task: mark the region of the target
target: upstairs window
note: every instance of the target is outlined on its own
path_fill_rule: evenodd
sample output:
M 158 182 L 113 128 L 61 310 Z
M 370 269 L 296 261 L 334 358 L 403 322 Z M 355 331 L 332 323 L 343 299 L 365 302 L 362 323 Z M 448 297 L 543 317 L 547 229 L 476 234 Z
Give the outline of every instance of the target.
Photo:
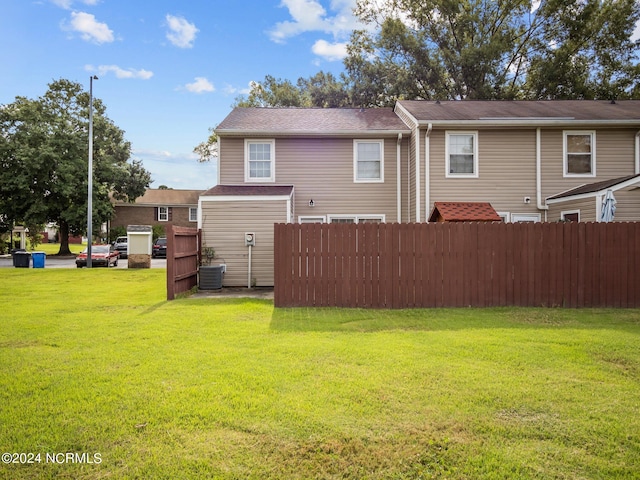
M 451 177 L 474 178 L 478 177 L 478 137 L 477 132 L 446 132 L 446 177 Z
M 197 222 L 197 208 L 195 207 L 190 207 L 189 210 L 189 221 L 192 222 Z
M 564 131 L 564 176 L 578 176 L 591 177 L 595 176 L 595 131 Z
M 157 220 L 160 221 L 169 221 L 169 207 L 163 206 L 162 207 L 158 207 L 157 212 Z
M 384 182 L 384 177 L 383 140 L 354 140 L 354 182 Z
M 245 140 L 245 182 L 275 182 L 275 140 Z

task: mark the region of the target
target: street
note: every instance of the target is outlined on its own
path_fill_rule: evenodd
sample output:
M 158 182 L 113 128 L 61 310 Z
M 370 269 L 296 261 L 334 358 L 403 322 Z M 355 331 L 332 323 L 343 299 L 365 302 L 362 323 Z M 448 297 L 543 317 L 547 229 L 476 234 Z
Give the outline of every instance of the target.
M 55 256 L 46 256 L 45 261 L 45 268 L 76 268 L 75 260 L 75 256 L 59 258 Z M 13 260 L 11 255 L 0 256 L 0 268 L 13 268 Z M 166 268 L 166 258 L 151 259 L 151 268 Z M 118 261 L 118 266 L 113 268 L 128 268 L 128 263 L 127 259 L 120 258 Z M 30 263 L 30 269 L 33 265 L 32 261 Z

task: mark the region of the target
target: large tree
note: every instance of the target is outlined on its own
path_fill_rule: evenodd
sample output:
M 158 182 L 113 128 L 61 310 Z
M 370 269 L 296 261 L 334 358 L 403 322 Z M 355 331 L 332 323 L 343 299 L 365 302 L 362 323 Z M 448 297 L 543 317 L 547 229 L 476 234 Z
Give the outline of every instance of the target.
M 86 233 L 87 221 L 88 133 L 89 94 L 77 83 L 62 79 L 51 83 L 46 93 L 38 99 L 19 97 L 12 103 L 0 107 L 0 212 L 14 222 L 32 224 L 57 223 L 60 233 L 60 254 L 69 254 L 68 235 Z M 106 108 L 99 99 L 94 99 L 93 132 L 93 163 L 94 167 L 93 194 L 93 220 L 96 227 L 110 218 L 113 212 L 110 195 L 119 200 L 132 201 L 142 195 L 151 182 L 150 172 L 146 171 L 139 160 L 131 160 L 131 147 L 124 134 L 105 114 Z
M 389 105 L 399 98 L 424 99 L 601 98 L 632 96 L 637 85 L 638 51 L 639 43 L 631 40 L 631 35 L 640 15 L 640 4 L 635 0 L 505 0 L 498 2 L 490 0 L 358 0 L 356 14 L 373 28 L 354 32 L 345 63 L 354 99 L 364 106 Z

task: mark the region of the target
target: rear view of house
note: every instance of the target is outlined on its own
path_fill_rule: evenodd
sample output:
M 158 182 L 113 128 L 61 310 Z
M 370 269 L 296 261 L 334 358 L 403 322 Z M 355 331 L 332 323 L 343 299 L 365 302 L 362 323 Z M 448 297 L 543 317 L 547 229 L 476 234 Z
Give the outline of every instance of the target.
M 617 205 L 614 221 L 640 221 L 640 101 L 399 101 L 393 109 L 235 108 L 215 130 L 219 138 L 218 185 L 200 196 L 198 225 L 202 230 L 204 244 L 212 247 L 227 266 L 225 285 L 273 285 L 273 223 L 304 223 L 425 222 L 461 218 L 460 213 L 473 214 L 461 205 L 482 204 L 487 221 L 600 221 L 604 196 L 615 195 Z M 453 217 L 441 208 L 450 203 L 457 204 L 457 212 Z M 246 244 L 245 233 L 253 233 L 255 245 Z

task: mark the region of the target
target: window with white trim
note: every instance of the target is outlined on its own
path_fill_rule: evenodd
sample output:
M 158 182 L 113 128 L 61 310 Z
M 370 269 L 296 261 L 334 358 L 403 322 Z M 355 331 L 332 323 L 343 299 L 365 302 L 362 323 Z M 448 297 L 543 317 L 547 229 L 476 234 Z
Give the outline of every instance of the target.
M 511 216 L 511 222 L 513 223 L 524 222 L 534 222 L 536 223 L 541 221 L 541 215 L 539 214 L 520 214 L 512 213 Z
M 503 222 L 505 223 L 509 223 L 510 219 L 510 213 L 508 212 L 497 212 L 497 214 L 501 217 Z
M 169 219 L 169 208 L 165 206 L 161 207 L 158 207 L 158 216 L 157 220 L 160 221 L 168 221 Z
M 564 177 L 570 176 L 595 177 L 595 131 L 563 131 L 563 138 L 564 164 Z
M 299 216 L 298 219 L 298 223 L 302 224 L 305 223 L 325 223 L 326 221 L 325 217 L 323 216 Z
M 275 140 L 255 140 L 247 139 L 245 142 L 245 182 L 275 182 Z
M 446 143 L 445 147 L 446 165 L 446 177 L 465 178 L 478 178 L 478 132 L 446 132 Z
M 384 140 L 354 140 L 354 182 L 384 182 Z
M 567 222 L 580 222 L 580 210 L 571 210 L 569 211 L 562 211 L 561 214 L 561 220 Z
M 385 223 L 385 215 L 327 215 L 328 223 Z
M 192 222 L 197 222 L 197 208 L 195 207 L 190 207 L 189 210 L 189 221 Z

